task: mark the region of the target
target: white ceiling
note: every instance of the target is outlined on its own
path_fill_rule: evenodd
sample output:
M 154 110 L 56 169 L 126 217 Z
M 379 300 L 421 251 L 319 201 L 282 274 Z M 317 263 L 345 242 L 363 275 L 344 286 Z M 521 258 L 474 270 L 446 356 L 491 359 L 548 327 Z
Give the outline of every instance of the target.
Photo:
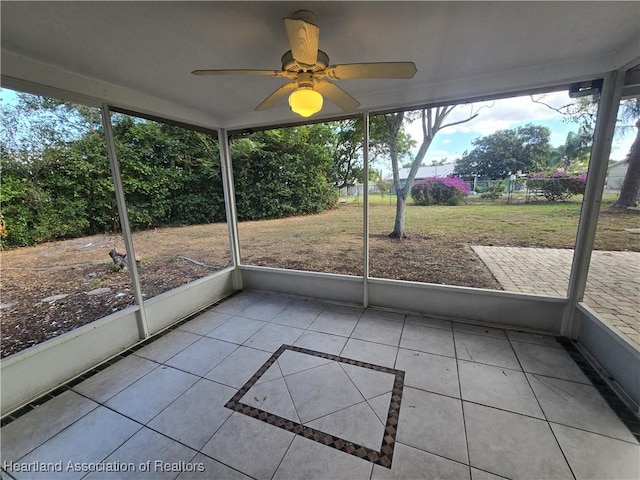
M 297 121 L 301 119 L 288 110 L 286 99 L 268 112 L 254 112 L 254 107 L 286 80 L 267 77 L 196 77 L 189 74 L 194 69 L 252 68 L 280 69 L 280 56 L 289 49 L 282 18 L 302 8 L 314 11 L 320 30 L 320 48 L 328 54 L 332 64 L 385 61 L 415 61 L 419 73 L 411 80 L 344 80 L 337 83 L 361 102 L 361 111 L 418 105 L 437 101 L 468 98 L 556 85 L 595 77 L 638 60 L 640 53 L 640 2 L 363 2 L 55 2 L 1 1 L 2 85 L 47 93 L 51 87 L 126 108 L 215 128 L 238 128 Z M 327 101 L 319 117 L 335 116 L 343 113 Z

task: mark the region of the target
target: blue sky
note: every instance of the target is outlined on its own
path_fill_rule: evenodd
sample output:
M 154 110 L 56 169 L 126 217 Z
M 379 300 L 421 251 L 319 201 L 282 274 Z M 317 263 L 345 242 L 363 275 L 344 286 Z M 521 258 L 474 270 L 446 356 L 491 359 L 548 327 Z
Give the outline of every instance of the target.
M 462 155 L 464 151 L 473 149 L 472 141 L 479 137 L 488 135 L 499 130 L 516 128 L 530 123 L 548 127 L 551 131 L 550 143 L 555 147 L 564 144 L 568 133 L 572 131 L 578 132 L 579 124 L 567 122 L 565 117 L 546 106 L 535 102 L 528 95 L 525 96 L 459 106 L 450 114 L 445 123 L 452 122 L 468 118 L 471 112 L 478 112 L 478 117 L 466 123 L 441 130 L 436 136 L 423 162 L 428 165 L 435 161 L 447 158 L 447 163 L 451 163 Z M 624 134 L 618 134 L 614 139 L 611 156 L 611 160 L 624 160 L 635 137 L 635 127 Z M 573 101 L 566 92 L 555 92 L 537 96 L 533 97 L 557 108 Z M 420 144 L 422 137 L 420 121 L 415 121 L 407 130 Z

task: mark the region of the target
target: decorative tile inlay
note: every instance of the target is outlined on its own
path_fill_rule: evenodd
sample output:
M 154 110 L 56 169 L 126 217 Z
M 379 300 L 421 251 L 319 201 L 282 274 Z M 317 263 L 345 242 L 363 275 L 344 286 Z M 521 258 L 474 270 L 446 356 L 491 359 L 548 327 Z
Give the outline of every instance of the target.
M 281 345 L 279 349 L 260 367 L 252 377 L 225 405 L 228 408 L 309 439 L 387 468 L 391 468 L 403 389 L 404 377 L 404 372 L 399 370 L 350 359 L 334 355 L 289 345 Z M 350 441 L 318 430 L 305 425 L 246 404 L 240 402 L 243 397 L 287 349 L 292 351 L 350 365 L 390 374 L 395 376 L 384 432 L 379 450 L 377 451 Z

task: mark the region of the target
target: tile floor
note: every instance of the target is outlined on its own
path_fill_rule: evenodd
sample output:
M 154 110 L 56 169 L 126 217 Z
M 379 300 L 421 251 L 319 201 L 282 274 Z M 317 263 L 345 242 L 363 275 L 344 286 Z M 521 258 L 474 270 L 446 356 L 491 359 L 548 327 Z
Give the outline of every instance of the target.
M 558 479 L 638 479 L 640 475 L 640 429 L 637 417 L 616 407 L 616 401 L 572 347 L 549 337 L 309 300 L 251 291 L 239 294 L 63 389 L 20 417 L 4 423 L 1 432 L 2 478 L 87 479 L 115 478 L 190 479 L 343 479 L 442 478 L 484 480 L 505 478 Z

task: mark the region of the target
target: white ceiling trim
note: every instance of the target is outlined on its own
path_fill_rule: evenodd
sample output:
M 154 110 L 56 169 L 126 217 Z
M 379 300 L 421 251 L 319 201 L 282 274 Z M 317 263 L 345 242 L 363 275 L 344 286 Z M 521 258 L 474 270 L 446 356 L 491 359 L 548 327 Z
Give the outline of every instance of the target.
M 217 129 L 222 127 L 220 119 L 215 118 L 205 112 L 200 111 L 128 88 L 85 76 L 2 49 L 2 86 L 8 88 L 97 107 L 104 103 L 120 108 L 210 129 Z

